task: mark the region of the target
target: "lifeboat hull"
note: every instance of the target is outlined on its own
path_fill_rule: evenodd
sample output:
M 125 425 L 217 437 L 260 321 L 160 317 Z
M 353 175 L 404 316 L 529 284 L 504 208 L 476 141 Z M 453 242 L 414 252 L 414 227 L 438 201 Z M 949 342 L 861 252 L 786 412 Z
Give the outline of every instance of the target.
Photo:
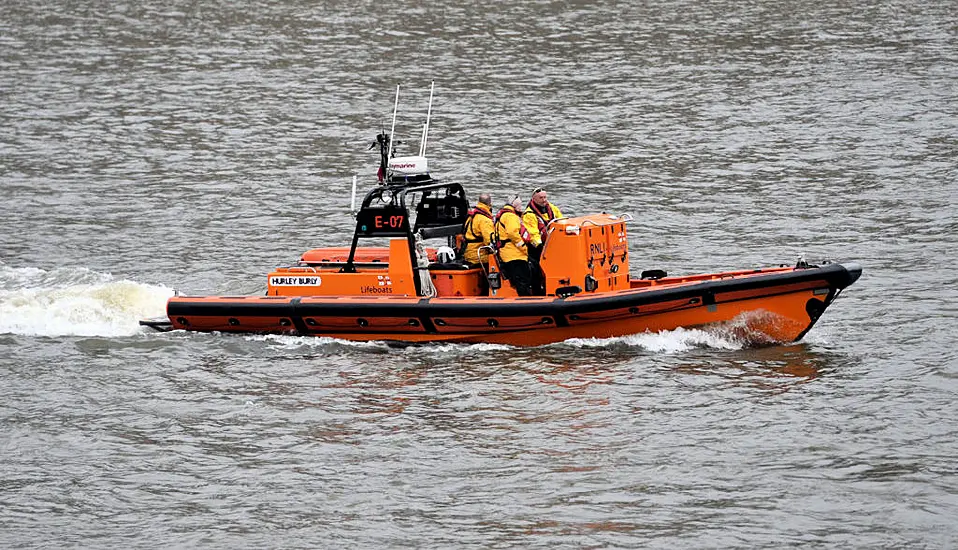
M 210 332 L 265 333 L 322 336 L 362 341 L 497 343 L 524 346 L 542 345 L 574 338 L 605 338 L 680 328 L 724 326 L 753 344 L 791 342 L 802 338 L 843 289 L 858 280 L 862 268 L 854 263 L 796 268 L 778 268 L 637 282 L 628 290 L 596 294 L 582 293 L 568 297 L 440 297 L 436 298 L 353 296 L 331 297 L 312 296 L 172 297 L 167 304 L 168 321 L 143 321 L 152 328 Z

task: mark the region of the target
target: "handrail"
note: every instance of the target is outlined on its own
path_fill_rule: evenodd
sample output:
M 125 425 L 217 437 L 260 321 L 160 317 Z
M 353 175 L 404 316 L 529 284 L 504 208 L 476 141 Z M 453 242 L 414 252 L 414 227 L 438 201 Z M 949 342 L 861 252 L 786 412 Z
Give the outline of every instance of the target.
M 321 269 L 341 268 L 347 265 L 347 261 L 320 261 L 318 262 L 310 262 L 310 266 L 315 272 L 319 273 Z M 358 268 L 379 269 L 384 269 L 389 267 L 389 263 L 381 261 L 357 262 L 355 260 L 351 265 Z
M 454 224 L 452 225 L 448 225 L 436 227 L 425 227 L 419 230 L 419 232 L 423 238 L 432 238 L 456 235 L 462 233 L 462 224 Z

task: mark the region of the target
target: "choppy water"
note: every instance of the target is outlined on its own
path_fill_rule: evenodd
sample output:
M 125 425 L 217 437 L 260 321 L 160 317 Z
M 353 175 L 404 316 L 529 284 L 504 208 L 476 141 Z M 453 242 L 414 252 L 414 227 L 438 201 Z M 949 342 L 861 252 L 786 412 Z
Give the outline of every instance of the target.
M 957 277 L 951 265 L 958 256 L 958 13 L 951 2 L 803 2 L 518 3 L 200 2 L 6 2 L 0 24 L 0 544 L 6 547 L 166 548 L 347 547 L 951 548 L 958 544 Z M 601 341 L 575 341 L 534 349 L 457 345 L 396 348 L 323 339 L 146 333 L 136 319 L 160 314 L 171 293 L 259 293 L 269 268 L 292 261 L 307 247 L 341 245 L 351 233 L 348 205 L 351 175 L 373 175 L 378 158 L 365 148 L 391 114 L 394 86 L 404 84 L 397 133 L 417 137 L 432 79 L 437 85 L 429 148 L 432 171 L 503 198 L 543 184 L 566 212 L 631 212 L 633 271 L 655 267 L 685 273 L 792 263 L 798 258 L 860 261 L 865 272 L 798 345 L 747 349 L 729 335 L 686 330 Z

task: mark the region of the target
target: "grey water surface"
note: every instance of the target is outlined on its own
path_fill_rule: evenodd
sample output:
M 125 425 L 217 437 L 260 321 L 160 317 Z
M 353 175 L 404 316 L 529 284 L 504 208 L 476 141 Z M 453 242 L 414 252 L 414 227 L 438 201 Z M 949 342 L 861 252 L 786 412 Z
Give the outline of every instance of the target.
M 0 18 L 0 542 L 4 548 L 954 548 L 958 543 L 958 274 L 958 13 L 953 2 L 559 1 L 479 2 L 263 1 L 7 2 Z M 400 348 L 323 339 L 151 333 L 136 326 L 138 314 L 158 315 L 172 289 L 192 294 L 261 294 L 267 272 L 311 247 L 344 245 L 353 233 L 348 201 L 353 173 L 369 183 L 378 158 L 367 146 L 391 117 L 396 84 L 403 84 L 396 135 L 414 152 L 433 79 L 436 89 L 427 154 L 434 174 L 495 195 L 497 203 L 542 185 L 567 214 L 631 212 L 631 268 L 693 273 L 827 260 L 861 262 L 864 276 L 838 299 L 801 343 L 749 348 L 726 335 L 684 330 L 602 341 L 584 340 L 536 348 L 445 345 Z

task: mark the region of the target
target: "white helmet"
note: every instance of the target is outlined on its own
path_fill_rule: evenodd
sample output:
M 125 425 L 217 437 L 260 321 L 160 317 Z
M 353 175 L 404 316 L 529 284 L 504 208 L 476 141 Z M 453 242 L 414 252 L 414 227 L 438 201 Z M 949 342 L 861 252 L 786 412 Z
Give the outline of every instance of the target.
M 437 250 L 436 256 L 439 263 L 453 263 L 456 259 L 456 252 L 451 247 L 447 246 L 440 246 Z

